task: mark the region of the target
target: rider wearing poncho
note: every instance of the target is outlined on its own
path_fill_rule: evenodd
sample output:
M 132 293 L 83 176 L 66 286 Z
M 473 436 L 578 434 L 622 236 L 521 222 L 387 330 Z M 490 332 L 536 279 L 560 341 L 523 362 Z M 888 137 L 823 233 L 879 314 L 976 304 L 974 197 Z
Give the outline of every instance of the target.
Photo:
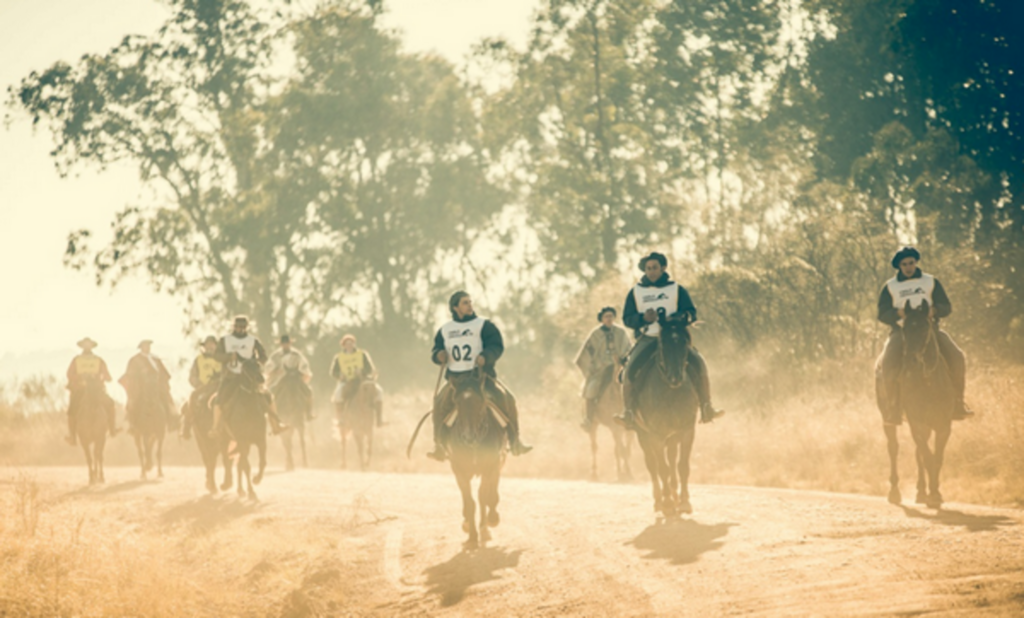
M 638 267 L 645 273 L 638 284 L 628 293 L 623 312 L 623 324 L 633 329 L 637 342 L 627 362 L 623 378 L 623 397 L 625 409 L 622 415 L 615 417 L 617 421 L 630 429 L 637 429 L 635 421 L 637 371 L 646 364 L 657 347 L 658 336 L 660 332 L 659 317 L 676 317 L 686 315 L 692 323 L 696 318 L 696 309 L 687 291 L 680 285 L 672 281 L 666 271 L 667 258 L 659 253 L 653 252 L 640 260 Z M 705 361 L 695 348 L 690 347 L 687 365 L 687 375 L 696 389 L 701 409 L 701 423 L 710 422 L 725 412 L 715 410 L 712 404 L 708 371 Z
M 93 349 L 97 346 L 96 342 L 87 337 L 76 344 L 83 351 L 71 361 L 66 374 L 68 382 L 66 387 L 69 391 L 68 422 L 68 435 L 65 439 L 72 446 L 77 443 L 76 426 L 83 393 L 90 385 L 97 385 L 102 391 L 102 400 L 108 421 L 108 430 L 111 436 L 116 435 L 120 430 L 116 427 L 115 406 L 113 399 L 106 393 L 105 382 L 110 382 L 112 378 L 103 359 L 93 353 Z
M 938 321 L 952 313 L 952 305 L 942 285 L 937 278 L 920 270 L 918 263 L 922 257 L 915 247 L 905 246 L 895 253 L 891 261 L 891 266 L 899 272 L 882 287 L 878 301 L 878 320 L 892 327 L 883 351 L 879 368 L 881 372 L 884 395 L 884 423 L 890 425 L 899 425 L 903 421 L 898 391 L 899 377 L 902 368 L 903 350 L 902 326 L 905 308 L 908 302 L 911 308 L 917 308 L 927 301 L 930 315 L 935 321 L 936 337 L 939 349 L 948 367 L 956 398 L 953 420 L 961 420 L 973 414 L 964 403 L 966 363 L 964 354 L 947 333 L 939 329 Z
M 301 384 L 304 406 L 304 414 L 307 420 L 312 419 L 312 391 L 308 384 L 312 377 L 310 365 L 306 357 L 299 351 L 293 348 L 289 335 L 282 335 L 279 340 L 280 348 L 271 354 L 265 368 L 269 389 L 276 394 L 278 387 L 285 376 L 291 374 L 297 374 L 299 378 L 298 384 Z
M 450 297 L 449 304 L 452 320 L 440 328 L 436 334 L 431 359 L 436 365 L 446 364 L 446 377 L 456 379 L 479 369 L 486 375 L 486 396 L 499 407 L 508 419 L 507 431 L 510 450 L 514 456 L 528 453 L 533 448 L 520 442 L 517 405 L 515 398 L 509 390 L 498 382 L 495 365 L 504 352 L 503 337 L 492 321 L 476 316 L 469 293 L 458 291 Z M 428 456 L 439 461 L 446 460 L 444 422 L 454 407 L 454 387 L 447 381 L 435 399 L 432 414 L 435 448 Z
M 375 366 L 368 352 L 357 347 L 357 338 L 351 334 L 345 334 L 340 341 L 341 351 L 333 358 L 329 374 L 338 382 L 331 399 L 340 413 L 344 410 L 355 395 L 357 383 L 363 380 L 375 380 L 377 374 Z M 377 427 L 383 426 L 383 404 L 381 387 L 377 385 L 374 396 L 373 406 L 375 411 Z
M 155 404 L 162 413 L 165 423 L 171 424 L 174 412 L 174 404 L 170 389 L 171 376 L 160 358 L 150 352 L 154 341 L 146 339 L 140 342 L 138 346 L 139 352 L 130 358 L 124 375 L 119 379 L 127 394 L 126 408 L 131 427 L 130 432 L 134 432 L 139 423 L 139 416 L 143 396 L 156 397 Z M 150 385 L 154 386 L 153 391 L 146 388 Z
M 575 358 L 575 363 L 584 375 L 585 380 L 581 394 L 586 403 L 586 416 L 581 428 L 586 432 L 590 432 L 598 409 L 598 404 L 605 391 L 614 379 L 615 370 L 625 359 L 630 350 L 630 340 L 627 331 L 614 323 L 618 312 L 612 307 L 605 307 L 597 314 L 600 325 L 592 330 Z
M 189 440 L 196 411 L 203 401 L 207 401 L 216 391 L 220 383 L 223 365 L 216 355 L 218 341 L 214 336 L 210 335 L 203 340 L 201 353 L 195 358 L 190 369 L 189 382 L 193 389 L 187 405 L 183 407 L 181 437 Z
M 286 429 L 277 416 L 272 397 L 263 388 L 265 381 L 261 370 L 267 359 L 266 352 L 260 341 L 248 331 L 249 320 L 247 316 L 237 316 L 234 320 L 232 333 L 221 338 L 218 342 L 216 357 L 225 365 L 221 381 L 217 391 L 214 408 L 214 425 L 210 433 L 211 437 L 218 437 L 223 411 L 246 381 L 259 386 L 266 400 L 266 413 L 274 434 L 278 434 Z

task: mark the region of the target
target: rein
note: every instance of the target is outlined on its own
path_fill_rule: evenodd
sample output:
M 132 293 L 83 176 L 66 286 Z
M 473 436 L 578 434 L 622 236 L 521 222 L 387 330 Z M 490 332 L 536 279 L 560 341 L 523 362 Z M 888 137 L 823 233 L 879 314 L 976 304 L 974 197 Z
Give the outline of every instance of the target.
M 938 348 L 935 322 L 929 318 L 925 342 L 920 351 L 912 353 L 915 360 L 922 368 L 924 378 L 930 378 L 936 371 L 940 365 L 941 352 Z M 935 359 L 929 368 L 925 358 L 925 355 L 931 347 L 935 347 Z M 907 353 L 906 348 L 906 334 L 904 330 L 903 335 L 904 349 L 904 360 L 906 360 Z

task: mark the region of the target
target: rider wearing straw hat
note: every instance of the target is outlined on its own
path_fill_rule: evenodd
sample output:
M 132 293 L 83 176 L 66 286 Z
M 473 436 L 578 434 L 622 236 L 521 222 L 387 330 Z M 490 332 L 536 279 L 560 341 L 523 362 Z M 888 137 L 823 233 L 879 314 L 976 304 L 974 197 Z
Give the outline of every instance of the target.
M 71 445 L 77 444 L 76 430 L 77 413 L 83 393 L 88 386 L 95 385 L 102 389 L 104 406 L 108 420 L 108 429 L 111 436 L 116 435 L 120 430 L 116 425 L 114 400 L 106 393 L 105 382 L 110 382 L 112 378 L 104 360 L 93 353 L 93 349 L 99 344 L 87 337 L 77 342 L 77 346 L 82 349 L 82 353 L 76 356 L 71 362 L 66 373 L 68 382 L 66 387 L 69 391 L 68 422 L 68 435 L 65 439 Z

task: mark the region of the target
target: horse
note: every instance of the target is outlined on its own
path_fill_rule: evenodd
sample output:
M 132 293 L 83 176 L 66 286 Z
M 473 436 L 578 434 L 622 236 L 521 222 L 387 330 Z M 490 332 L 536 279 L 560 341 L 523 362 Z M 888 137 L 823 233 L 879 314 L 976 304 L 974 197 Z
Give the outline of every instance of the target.
M 659 317 L 660 331 L 653 353 L 640 369 L 645 371 L 633 385 L 637 390 L 637 403 L 638 441 L 644 453 L 645 463 L 651 478 L 655 512 L 660 511 L 667 519 L 692 512 L 688 489 L 690 466 L 689 462 L 695 435 L 695 428 L 699 403 L 695 388 L 686 375 L 691 339 L 687 328 L 690 322 L 688 316 Z
M 259 383 L 251 371 L 244 370 L 234 378 L 240 381 L 238 387 L 224 408 L 226 423 L 230 437 L 235 443 L 234 452 L 238 455 L 237 468 L 237 491 L 239 496 L 254 500 L 258 499 L 253 487 L 261 482 L 266 468 L 267 432 L 267 421 L 265 415 L 270 405 L 271 394 L 261 391 Z M 249 459 L 249 453 L 252 446 L 256 446 L 258 451 L 259 467 L 257 473 L 253 476 Z M 246 482 L 243 487 L 243 476 Z
M 904 309 L 905 315 L 902 330 L 903 356 L 898 384 L 898 400 L 901 414 L 906 416 L 915 445 L 918 474 L 916 502 L 935 509 L 941 508 L 943 499 L 939 490 L 939 478 L 946 447 L 950 438 L 955 400 L 954 390 L 949 371 L 938 344 L 938 326 L 929 316 L 929 305 L 926 300 L 918 309 L 911 308 L 908 302 Z M 899 505 L 902 501 L 899 489 L 897 425 L 884 425 L 890 464 L 890 483 L 889 502 Z M 884 412 L 884 406 L 893 405 L 892 398 L 885 395 L 881 371 L 881 356 L 876 365 L 876 385 L 879 406 Z M 930 446 L 932 434 L 935 438 L 934 449 Z
M 293 445 L 292 441 L 293 435 L 297 433 L 301 452 L 302 467 L 308 467 L 307 455 L 305 439 L 305 425 L 309 404 L 309 397 L 308 390 L 300 373 L 294 370 L 288 370 L 274 389 L 274 397 L 281 420 L 289 427 L 281 435 L 282 442 L 286 455 L 286 470 L 294 470 Z
M 77 403 L 75 429 L 78 440 L 82 447 L 86 460 L 89 472 L 89 485 L 105 482 L 104 469 L 104 452 L 108 426 L 107 406 L 110 405 L 103 384 L 98 380 L 88 380 Z
M 368 469 L 372 455 L 373 439 L 377 403 L 379 398 L 379 390 L 376 381 L 370 378 L 357 378 L 346 383 L 342 391 L 343 400 L 348 403 L 336 403 L 337 422 L 341 444 L 341 469 L 347 469 L 347 438 L 350 433 L 357 448 L 360 468 L 363 472 Z
M 158 375 L 141 377 L 138 391 L 130 394 L 128 403 L 130 423 L 140 461 L 141 479 L 146 481 L 148 472 L 156 465 L 158 478 L 162 478 L 162 451 L 163 441 L 166 433 L 168 396 L 158 377 Z
M 455 403 L 454 420 L 451 424 L 447 444 L 451 468 L 462 496 L 463 508 L 463 531 L 469 534 L 465 547 L 472 549 L 491 539 L 489 528 L 498 526 L 500 519 L 497 509 L 499 498 L 498 486 L 506 455 L 507 435 L 502 423 L 507 423 L 506 419 L 498 420 L 486 393 L 486 374 L 477 369 L 465 376 L 449 378 Z M 475 521 L 476 504 L 472 494 L 472 478 L 480 476 L 478 496 L 480 507 L 479 529 Z
M 616 366 L 608 366 L 605 371 L 611 375 L 605 376 L 607 380 L 607 385 L 598 400 L 596 413 L 591 424 L 589 433 L 592 457 L 591 480 L 598 480 L 597 461 L 598 445 L 597 436 L 600 425 L 606 426 L 611 432 L 614 442 L 614 451 L 617 474 L 617 479 L 621 482 L 631 481 L 633 477 L 629 463 L 631 455 L 632 438 L 629 432 L 613 420 L 615 415 L 621 411 L 622 405 L 621 387 L 614 379 Z
M 228 453 L 228 440 L 223 434 L 219 437 L 213 439 L 209 434 L 213 426 L 213 415 L 210 403 L 211 395 L 207 393 L 199 393 L 199 395 L 184 403 L 182 407 L 190 406 L 196 403 L 195 409 L 192 410 L 193 426 L 196 442 L 202 458 L 206 474 L 206 488 L 211 493 L 216 493 L 218 488 L 215 481 L 217 458 L 221 458 L 224 468 L 224 476 L 220 489 L 225 492 L 233 486 L 233 463 Z

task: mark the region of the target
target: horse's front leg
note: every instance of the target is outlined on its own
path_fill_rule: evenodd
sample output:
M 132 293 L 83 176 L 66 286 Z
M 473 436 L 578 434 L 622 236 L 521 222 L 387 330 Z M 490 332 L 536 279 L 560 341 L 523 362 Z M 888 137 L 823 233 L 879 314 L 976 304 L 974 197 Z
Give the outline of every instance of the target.
M 591 471 L 591 481 L 598 481 L 597 465 L 598 453 L 597 431 L 598 425 L 596 420 L 590 426 L 589 436 L 591 447 L 592 462 Z
M 939 509 L 942 505 L 943 499 L 939 490 L 941 470 L 944 460 L 944 452 L 949 440 L 951 433 L 951 428 L 948 426 L 940 430 L 936 431 L 934 454 L 932 458 L 932 465 L 930 470 L 929 487 L 929 493 L 927 505 L 932 508 Z
M 452 466 L 462 498 L 463 504 L 462 515 L 463 513 L 463 528 L 464 532 L 468 533 L 468 538 L 465 544 L 466 547 L 472 549 L 478 547 L 479 541 L 478 531 L 475 520 L 475 515 L 476 505 L 473 499 L 471 483 L 472 475 L 467 471 L 460 470 L 453 464 Z
M 266 456 L 267 448 L 265 435 L 263 435 L 261 440 L 257 443 L 258 459 L 258 471 L 253 479 L 253 483 L 258 485 L 261 481 L 265 472 L 267 460 Z
M 691 427 L 681 437 L 679 445 L 679 458 L 677 466 L 679 482 L 679 500 L 678 511 L 687 514 L 691 514 L 693 509 L 690 500 L 688 488 L 688 484 L 690 472 L 690 459 L 695 436 L 695 429 Z
M 927 504 L 927 472 L 930 465 L 931 457 L 930 446 L 929 448 L 930 429 L 920 426 L 916 426 L 911 424 L 911 434 L 915 444 L 915 457 L 918 471 L 917 490 L 915 501 L 918 504 Z
M 305 434 L 305 423 L 298 425 L 297 431 L 301 453 L 302 465 L 304 468 L 308 468 L 307 453 L 306 449 Z
M 96 479 L 94 461 L 88 443 L 84 440 L 80 440 L 81 445 L 85 458 L 86 459 L 90 485 L 96 483 Z
M 158 436 L 156 439 L 156 458 L 157 472 L 158 478 L 163 478 L 162 463 L 162 458 L 163 436 Z
M 141 473 L 140 477 L 143 481 L 147 480 L 146 454 L 145 451 L 144 438 L 137 432 L 135 436 L 135 441 L 140 462 Z
M 884 424 L 883 427 L 887 442 L 887 448 L 890 464 L 890 488 L 888 496 L 888 501 L 893 504 L 901 504 L 901 494 L 899 488 L 898 463 L 899 445 L 897 431 L 897 426 Z
M 654 512 L 662 511 L 663 503 L 659 463 L 659 458 L 663 449 L 663 445 L 661 441 L 651 437 L 648 433 L 643 437 L 639 437 L 644 454 L 645 464 L 648 470 L 652 486 L 652 494 L 654 502 Z

